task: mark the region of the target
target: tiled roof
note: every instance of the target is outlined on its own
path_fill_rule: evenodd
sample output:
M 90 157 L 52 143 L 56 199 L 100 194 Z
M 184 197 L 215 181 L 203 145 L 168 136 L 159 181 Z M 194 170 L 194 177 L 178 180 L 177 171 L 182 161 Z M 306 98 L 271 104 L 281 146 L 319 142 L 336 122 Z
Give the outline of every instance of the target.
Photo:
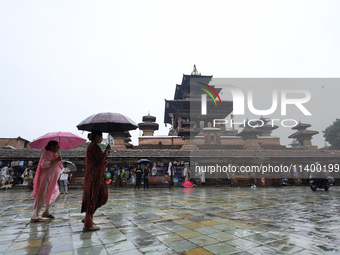
M 223 158 L 227 157 L 236 158 L 252 158 L 256 157 L 279 158 L 340 158 L 340 150 L 295 150 L 291 149 L 281 150 L 218 150 L 211 149 L 202 150 L 192 150 L 194 151 L 175 149 L 125 149 L 121 150 L 111 150 L 109 156 L 115 158 L 189 158 L 187 157 L 204 158 L 210 157 L 219 158 Z M 0 152 L 0 159 L 25 159 L 40 158 L 42 151 L 34 149 L 6 150 L 2 149 Z M 71 150 L 62 150 L 62 157 L 75 158 L 85 158 L 86 150 L 73 149 Z

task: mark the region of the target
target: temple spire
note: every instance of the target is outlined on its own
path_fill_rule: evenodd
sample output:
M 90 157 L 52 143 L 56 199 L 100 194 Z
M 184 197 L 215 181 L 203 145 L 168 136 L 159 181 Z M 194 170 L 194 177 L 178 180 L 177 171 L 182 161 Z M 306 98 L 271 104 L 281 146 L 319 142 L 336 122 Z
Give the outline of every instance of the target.
M 159 129 L 159 127 L 158 123 L 155 123 L 156 119 L 156 117 L 152 116 L 150 116 L 150 112 L 149 111 L 147 116 L 143 116 L 142 123 L 139 123 L 138 126 L 140 130 L 143 130 L 143 135 L 141 136 L 152 136 L 154 135 L 154 131 Z
M 192 70 L 191 75 L 201 75 L 201 73 L 198 73 L 197 69 L 195 64 L 194 63 L 193 72 Z

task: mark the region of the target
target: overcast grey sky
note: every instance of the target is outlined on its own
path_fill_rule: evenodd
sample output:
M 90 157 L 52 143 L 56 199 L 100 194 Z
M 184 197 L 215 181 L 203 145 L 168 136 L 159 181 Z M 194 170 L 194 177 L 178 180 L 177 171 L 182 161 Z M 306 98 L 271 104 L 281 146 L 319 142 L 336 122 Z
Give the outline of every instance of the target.
M 183 73 L 190 74 L 194 63 L 202 74 L 220 77 L 339 77 L 340 47 L 339 17 L 340 1 L 288 1 L 150 1 L 0 1 L 0 73 L 1 95 L 1 122 L 0 137 L 21 137 L 32 140 L 50 131 L 68 131 L 86 137 L 75 126 L 87 117 L 98 112 L 119 112 L 129 117 L 137 123 L 141 122 L 143 115 L 150 114 L 156 116 L 161 128 L 154 135 L 165 135 L 169 131 L 164 126 L 164 99 L 173 99 L 176 83 L 181 83 Z M 339 108 L 332 107 L 332 102 L 323 102 L 330 107 L 328 113 L 335 120 L 339 115 Z M 131 132 L 133 143 L 137 145 L 139 130 Z M 323 140 L 317 144 L 323 146 Z

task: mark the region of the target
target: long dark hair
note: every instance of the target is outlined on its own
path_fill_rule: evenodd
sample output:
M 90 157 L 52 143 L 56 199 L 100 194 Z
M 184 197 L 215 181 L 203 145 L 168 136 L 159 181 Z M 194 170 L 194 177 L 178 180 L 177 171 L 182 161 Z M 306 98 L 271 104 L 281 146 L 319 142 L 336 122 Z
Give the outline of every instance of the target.
M 91 141 L 93 141 L 97 135 L 103 136 L 102 135 L 102 131 L 95 129 L 91 131 L 92 132 L 88 134 L 88 139 Z
M 45 147 L 46 152 L 47 151 L 51 151 L 52 147 L 54 147 L 59 143 L 56 141 L 49 141 L 47 145 Z

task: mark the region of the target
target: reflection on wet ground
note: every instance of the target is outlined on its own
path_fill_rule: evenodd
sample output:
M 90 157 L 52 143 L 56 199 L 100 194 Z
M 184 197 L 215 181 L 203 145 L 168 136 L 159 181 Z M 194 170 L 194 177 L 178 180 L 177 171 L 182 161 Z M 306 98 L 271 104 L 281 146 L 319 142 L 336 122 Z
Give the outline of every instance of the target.
M 111 189 L 108 203 L 96 212 L 94 221 L 102 230 L 95 232 L 84 232 L 81 220 L 83 216 L 80 212 L 82 189 L 74 189 L 67 195 L 60 195 L 51 211 L 57 218 L 43 223 L 29 223 L 34 201 L 26 189 L 14 189 L 0 192 L 0 254 L 56 254 L 60 255 L 85 254 L 203 254 L 340 254 L 340 204 L 339 199 L 340 187 L 331 187 L 329 193 L 322 190 L 313 192 L 307 187 L 261 188 L 254 189 L 248 188 L 211 187 L 188 189 L 178 187 L 173 189 L 155 188 L 148 191 L 133 192 L 131 188 Z

